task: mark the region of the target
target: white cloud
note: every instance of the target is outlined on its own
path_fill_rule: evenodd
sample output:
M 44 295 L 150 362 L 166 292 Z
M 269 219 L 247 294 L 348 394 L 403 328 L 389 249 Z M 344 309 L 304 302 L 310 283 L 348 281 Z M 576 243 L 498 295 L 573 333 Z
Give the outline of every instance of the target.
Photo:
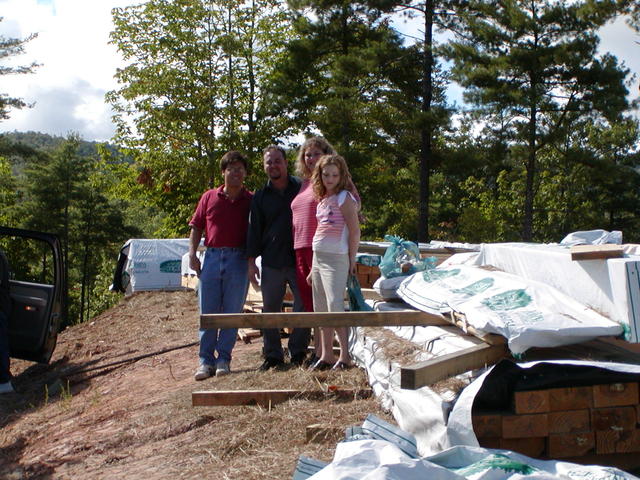
M 25 54 L 10 59 L 11 65 L 25 65 L 34 61 L 41 64 L 34 74 L 3 76 L 2 91 L 36 105 L 32 109 L 13 110 L 9 119 L 0 123 L 0 131 L 24 131 L 31 130 L 60 135 L 77 132 L 86 140 L 109 140 L 114 131 L 110 120 L 111 112 L 104 102 L 104 94 L 117 86 L 112 76 L 122 61 L 114 46 L 108 44 L 109 33 L 112 29 L 111 8 L 132 4 L 131 0 L 51 0 L 47 2 L 32 0 L 0 0 L 4 21 L 0 23 L 0 34 L 9 38 L 24 38 L 33 33 L 38 33 L 37 37 L 25 45 Z

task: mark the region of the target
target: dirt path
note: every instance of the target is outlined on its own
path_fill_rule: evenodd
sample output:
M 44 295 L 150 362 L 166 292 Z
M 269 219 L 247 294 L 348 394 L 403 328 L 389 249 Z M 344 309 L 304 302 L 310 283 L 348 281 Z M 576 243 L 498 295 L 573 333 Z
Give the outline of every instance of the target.
M 391 421 L 374 399 L 344 400 L 328 397 L 318 400 L 295 399 L 268 409 L 257 406 L 233 407 L 191 407 L 191 392 L 198 390 L 282 389 L 323 390 L 329 385 L 361 388 L 367 386 L 364 372 L 357 370 L 313 374 L 299 369 L 277 372 L 258 373 L 254 370 L 261 362 L 261 340 L 235 346 L 231 376 L 195 383 L 193 375 L 197 362 L 197 305 L 193 292 L 137 293 L 88 323 L 71 328 L 62 333 L 52 363 L 47 366 L 18 361 L 12 364 L 17 394 L 5 395 L 0 401 L 0 479 L 144 479 L 207 478 L 236 479 L 291 478 L 298 456 L 303 455 L 328 461 L 333 457 L 335 440 L 323 444 L 305 443 L 305 427 L 316 422 L 338 427 L 360 424 L 370 412 Z

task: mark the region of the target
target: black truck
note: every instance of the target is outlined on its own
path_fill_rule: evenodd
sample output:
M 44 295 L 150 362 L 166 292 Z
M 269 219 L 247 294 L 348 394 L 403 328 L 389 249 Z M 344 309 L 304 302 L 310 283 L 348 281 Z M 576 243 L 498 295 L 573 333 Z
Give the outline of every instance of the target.
M 55 235 L 46 233 L 0 226 L 0 248 L 7 258 L 9 273 L 9 289 L 11 300 L 8 331 L 10 356 L 40 363 L 48 363 L 54 351 L 60 326 L 66 314 L 67 288 L 61 243 Z

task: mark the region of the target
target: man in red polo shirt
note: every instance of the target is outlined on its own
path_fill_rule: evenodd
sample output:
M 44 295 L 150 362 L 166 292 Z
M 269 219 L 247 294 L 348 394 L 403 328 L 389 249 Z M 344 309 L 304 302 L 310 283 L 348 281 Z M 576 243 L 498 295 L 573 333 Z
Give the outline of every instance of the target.
M 245 253 L 249 214 L 252 194 L 244 188 L 244 180 L 247 175 L 247 158 L 237 151 L 229 151 L 222 158 L 220 164 L 224 180 L 224 185 L 203 193 L 190 223 L 191 229 L 189 254 L 190 266 L 199 276 L 199 302 L 201 314 L 222 313 L 242 313 L 248 287 L 248 273 L 247 258 Z M 200 364 L 195 374 L 195 380 L 203 380 L 214 375 L 219 376 L 230 373 L 231 353 L 236 340 L 237 329 L 199 329 L 200 345 L 199 356 Z M 204 244 L 207 248 L 202 266 L 197 254 L 197 250 L 203 233 L 205 238 Z

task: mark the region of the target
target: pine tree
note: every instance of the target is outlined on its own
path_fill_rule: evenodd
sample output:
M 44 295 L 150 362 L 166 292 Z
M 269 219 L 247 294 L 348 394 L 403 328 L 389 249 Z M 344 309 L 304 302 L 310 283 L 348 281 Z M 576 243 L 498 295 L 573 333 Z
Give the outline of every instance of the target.
M 588 0 L 569 2 L 558 0 L 519 0 L 485 1 L 471 0 L 457 10 L 461 36 L 451 44 L 448 53 L 454 64 L 452 76 L 466 88 L 465 99 L 485 112 L 484 121 L 491 123 L 492 115 L 508 116 L 507 133 L 512 159 L 522 165 L 525 173 L 521 238 L 526 241 L 533 240 L 536 185 L 541 172 L 539 160 L 545 148 L 550 148 L 562 130 L 570 129 L 572 124 L 588 116 L 593 120 L 615 123 L 627 107 L 624 79 L 628 71 L 618 66 L 616 59 L 609 55 L 597 56 L 597 29 L 619 12 L 619 5 L 613 0 L 595 2 Z
M 23 39 L 15 38 L 6 38 L 0 34 L 0 59 L 5 59 L 9 57 L 22 54 L 26 43 L 37 37 L 37 34 L 32 34 Z M 11 108 L 20 109 L 30 106 L 22 98 L 13 97 L 6 93 L 0 93 L 0 121 L 9 118 L 9 112 Z M 30 65 L 14 67 L 3 65 L 0 66 L 0 76 L 12 74 L 25 74 L 32 73 L 40 65 L 33 61 Z M 0 22 L 4 19 L 0 16 Z

